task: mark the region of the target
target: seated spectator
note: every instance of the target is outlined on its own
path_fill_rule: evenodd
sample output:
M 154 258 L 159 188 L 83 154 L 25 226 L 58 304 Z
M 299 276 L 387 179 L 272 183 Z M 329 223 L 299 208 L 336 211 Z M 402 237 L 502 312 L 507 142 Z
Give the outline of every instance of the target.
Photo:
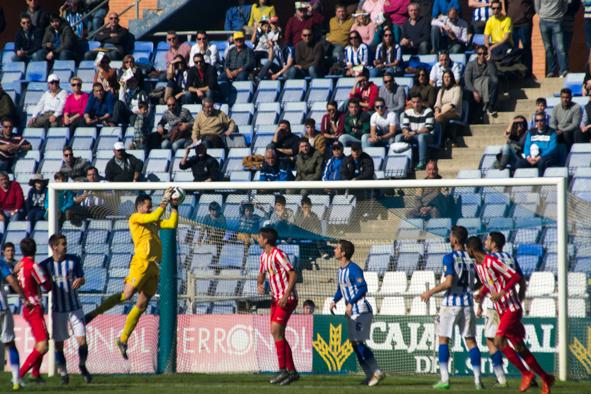
M 368 46 L 361 41 L 361 36 L 356 30 L 349 33 L 349 45 L 345 49 L 345 55 L 344 59 L 345 67 L 345 76 L 355 76 L 355 72 L 354 67 L 358 66 L 369 67 L 369 55 L 370 51 Z
M 572 101 L 572 91 L 566 87 L 560 90 L 560 105 L 554 106 L 549 127 L 555 130 L 555 132 L 558 137 L 558 142 L 566 144 L 569 151 L 573 143 L 580 143 L 589 142 L 589 135 L 586 133 L 582 133 L 580 128 L 581 118 L 581 107 Z
M 187 92 L 183 97 L 183 103 L 185 104 L 202 103 L 203 98 L 207 97 L 212 100 L 220 99 L 220 90 L 217 80 L 217 74 L 213 66 L 207 63 L 201 53 L 196 53 L 193 60 L 194 66 L 189 69 L 187 75 Z
M 362 136 L 369 133 L 370 129 L 370 116 L 368 111 L 362 111 L 359 102 L 359 100 L 354 98 L 349 100 L 348 105 L 348 112 L 345 118 L 344 127 L 344 132 L 338 139 L 345 147 L 352 143 L 361 143 Z
M 309 118 L 304 121 L 304 138 L 306 138 L 314 149 L 320 152 L 323 157 L 325 157 L 327 145 L 327 141 L 323 135 L 315 127 L 316 123 L 314 119 Z
M 7 264 L 12 271 L 18 262 L 15 258 L 15 247 L 13 243 L 11 242 L 7 242 L 2 245 L 2 255 L 1 260 Z
M 502 170 L 510 166 L 515 169 L 515 163 L 522 155 L 525 143 L 525 139 L 528 131 L 528 125 L 526 120 L 523 116 L 519 115 L 514 117 L 504 133 L 506 140 L 501 152 L 500 157 L 495 164 L 494 167 Z M 535 118 L 536 114 L 534 114 L 534 118 L 532 120 L 535 124 Z M 547 125 L 549 122 L 543 122 Z
M 545 113 L 546 115 L 546 124 L 550 125 L 551 123 L 551 116 L 549 112 L 550 111 L 547 107 L 547 102 L 545 98 L 544 97 L 540 97 L 536 99 L 536 109 L 532 115 L 531 120 L 529 124 L 529 128 L 531 128 L 535 127 L 535 119 L 536 113 L 541 112 Z
M 281 120 L 279 123 L 270 145 L 277 153 L 280 162 L 284 160 L 291 163 L 291 159 L 295 158 L 298 152 L 299 146 L 299 137 L 292 133 L 290 122 L 286 120 Z
M 258 22 L 264 17 L 270 18 L 276 15 L 275 7 L 273 5 L 267 4 L 271 2 L 267 0 L 257 0 L 252 4 L 248 21 L 246 25 L 251 29 L 255 29 Z
M 416 207 L 409 213 L 409 217 L 416 218 L 420 218 L 427 220 L 434 218 L 447 217 L 451 218 L 453 224 L 461 215 L 461 205 L 454 198 L 452 194 L 448 192 L 444 193 L 441 188 L 426 187 L 421 189 L 418 201 Z M 425 179 L 441 179 L 443 178 L 439 175 L 437 161 L 431 160 L 427 163 L 426 170 L 426 175 Z
M 233 34 L 233 38 L 235 45 L 227 49 L 225 55 L 225 75 L 228 81 L 243 81 L 248 80 L 251 73 L 256 65 L 254 53 L 252 49 L 245 45 L 245 37 L 244 32 L 238 31 Z
M 117 72 L 117 77 L 120 85 L 124 75 L 129 75 L 129 73 L 125 74 L 127 70 L 130 70 L 136 80 L 137 80 L 139 88 L 145 91 L 145 77 L 144 73 L 140 67 L 138 67 L 133 56 L 128 54 L 123 57 L 121 68 Z
M 310 263 L 320 255 L 321 250 L 326 249 L 326 242 L 321 241 L 322 231 L 321 222 L 316 213 L 312 209 L 312 204 L 311 199 L 307 196 L 303 196 L 300 206 L 294 215 L 293 220 L 293 228 L 292 232 L 293 236 L 300 247 L 300 257 L 308 269 L 311 268 Z
M 172 95 L 166 100 L 167 109 L 158 123 L 155 134 L 159 137 L 156 137 L 156 142 L 148 145 L 153 149 L 168 149 L 172 147 L 173 151 L 183 148 L 190 140 L 191 131 L 193 126 L 194 119 L 191 113 L 187 109 L 182 107 Z M 155 138 L 150 136 L 150 139 Z
M 209 44 L 208 39 L 207 33 L 202 30 L 196 32 L 196 42 L 191 48 L 188 60 L 188 65 L 191 67 L 195 66 L 194 57 L 197 53 L 202 55 L 205 62 L 213 67 L 215 67 L 220 60 L 217 48 L 215 44 Z
M 182 100 L 185 95 L 189 95 L 188 88 L 188 70 L 186 61 L 181 55 L 177 55 L 170 63 L 167 68 L 166 75 L 166 84 L 164 99 L 166 101 L 168 97 L 174 96 L 177 101 Z
M 139 102 L 137 107 L 138 111 L 133 122 L 133 137 L 131 146 L 135 149 L 146 149 L 146 143 L 145 143 L 148 139 L 151 130 L 151 126 L 148 120 L 149 114 L 149 104 L 145 101 Z
M 368 0 L 363 2 L 362 7 L 363 11 L 369 14 L 370 20 L 375 21 L 383 16 L 384 12 L 384 6 L 385 0 Z
M 0 221 L 4 221 L 6 227 L 11 220 L 21 220 L 23 215 L 24 203 L 24 197 L 22 189 L 18 182 L 14 180 L 10 181 L 8 174 L 4 171 L 0 171 Z
M 116 124 L 121 124 L 125 127 L 130 124 L 135 124 L 136 118 L 141 117 L 146 118 L 148 115 L 147 111 L 140 110 L 139 103 L 148 103 L 148 96 L 138 85 L 138 80 L 131 74 L 127 80 L 126 77 L 122 78 L 120 88 L 118 92 L 118 99 L 114 105 L 112 122 Z
M 305 315 L 313 315 L 315 311 L 316 306 L 314 302 L 312 300 L 308 299 L 304 301 L 303 305 L 303 309 L 302 313 Z M 369 1 L 365 3 L 370 3 L 373 1 Z
M 207 148 L 204 143 L 200 143 L 195 146 L 195 156 L 189 158 L 189 156 L 192 146 L 186 148 L 184 156 L 179 164 L 179 168 L 182 170 L 191 169 L 195 182 L 213 182 L 222 180 L 219 162 L 211 156 L 207 154 Z
M 107 125 L 111 125 L 115 101 L 114 95 L 110 92 L 105 92 L 103 85 L 97 82 L 93 84 L 93 94 L 89 96 L 86 108 L 84 112 L 84 118 L 86 126 L 96 126 L 100 124 Z
M 108 16 L 108 20 L 104 28 L 103 28 L 95 35 L 94 39 L 100 42 L 101 46 L 99 49 L 104 52 L 113 60 L 121 60 L 125 54 L 133 51 L 134 38 L 126 28 L 122 27 L 119 23 L 119 18 L 118 14 L 114 12 L 110 12 Z M 92 51 L 88 51 L 85 55 L 85 60 L 93 60 L 97 55 L 99 50 L 94 50 Z
M 276 195 L 273 207 L 269 213 L 268 225 L 276 229 L 279 234 L 283 234 L 290 233 L 291 225 L 293 219 L 294 213 L 291 209 L 286 207 L 286 198 L 282 195 Z
M 114 215 L 113 211 L 106 203 L 107 192 L 85 190 L 77 193 L 73 198 L 74 205 L 66 212 L 66 218 L 71 221 L 73 225 L 80 226 L 85 219 L 97 219 L 101 220 L 107 218 L 107 216 Z M 86 169 L 86 175 L 84 181 L 89 183 L 106 182 L 102 179 L 101 181 L 98 169 L 91 166 Z
M 311 41 L 315 42 L 320 39 L 320 30 L 324 22 L 324 18 L 321 13 L 316 10 L 313 10 L 309 2 L 299 1 L 295 1 L 295 14 L 289 18 L 285 28 L 285 42 L 295 47 L 302 38 L 303 29 L 309 29 L 312 33 Z
M 48 86 L 48 90 L 44 92 L 32 113 L 32 118 L 28 121 L 28 126 L 43 128 L 56 127 L 60 125 L 67 96 L 66 90 L 61 89 L 59 77 L 54 74 L 50 74 L 47 80 Z
M 245 249 L 247 249 L 250 244 L 253 240 L 252 238 L 258 233 L 261 224 L 262 218 L 258 215 L 254 213 L 254 204 L 250 202 L 246 202 L 241 204 L 239 209 L 240 215 L 239 225 L 238 226 L 237 239 L 245 243 Z
M 201 234 L 199 234 L 200 242 L 202 244 L 212 244 L 216 246 L 217 251 L 217 255 L 219 255 L 223 246 L 224 237 L 227 227 L 226 219 L 222 212 L 222 208 L 217 201 L 212 201 L 208 207 L 209 214 L 202 219 L 201 221 L 204 227 L 201 228 Z
M 82 91 L 82 80 L 78 77 L 73 77 L 70 81 L 72 92 L 66 99 L 63 112 L 63 125 L 70 128 L 70 136 L 73 136 L 76 128 L 84 125 L 84 114 L 89 98 L 89 94 Z
M 383 146 L 388 147 L 394 140 L 398 126 L 398 117 L 396 113 L 387 111 L 384 98 L 378 97 L 375 102 L 375 112 L 371 115 L 370 122 L 370 133 L 362 135 L 362 147 Z
M 580 139 L 586 139 L 588 143 L 590 139 L 591 121 L 591 94 L 590 99 L 588 103 L 582 108 L 582 117 L 580 127 L 581 135 Z
M 404 53 L 413 54 L 427 54 L 430 50 L 430 38 L 431 28 L 429 19 L 420 15 L 420 7 L 418 3 L 410 3 L 408 6 L 408 13 L 409 17 L 407 21 L 402 25 L 400 46 L 402 47 Z
M 486 23 L 489 17 L 492 13 L 490 9 L 491 3 L 489 0 L 469 0 L 468 5 L 472 10 L 471 28 L 475 34 L 483 34 Z
M 475 103 L 482 103 L 485 111 L 491 116 L 497 117 L 496 104 L 498 93 L 498 87 L 499 83 L 496 66 L 492 61 L 487 61 L 487 47 L 481 46 L 476 50 L 477 56 L 475 60 L 468 62 L 464 75 L 465 89 L 472 93 L 472 97 Z
M 366 153 L 362 151 L 361 143 L 353 143 L 351 147 L 351 155 L 345 158 L 343 165 L 341 167 L 341 179 L 346 180 L 372 180 L 375 176 L 373 159 Z
M 362 110 L 365 111 L 373 111 L 374 109 L 375 101 L 378 96 L 379 89 L 376 84 L 369 80 L 369 72 L 367 68 L 363 68 L 363 69 L 357 77 L 356 82 L 353 86 L 351 90 L 349 95 L 349 99 L 357 99 Z
M 404 87 L 397 84 L 393 75 L 387 72 L 383 78 L 384 85 L 378 89 L 378 96 L 384 99 L 385 104 L 389 111 L 396 113 L 399 117 L 404 110 L 406 106 L 406 91 Z
M 267 59 L 269 50 L 273 48 L 277 43 L 279 39 L 280 33 L 280 29 L 271 29 L 271 25 L 269 20 L 267 17 L 263 17 L 258 23 L 252 34 L 251 41 L 254 48 L 256 63 L 258 65 L 262 59 Z
M 50 62 L 57 60 L 77 60 L 79 57 L 79 51 L 78 40 L 70 26 L 57 15 L 52 15 L 50 19 L 51 21 L 49 25 L 45 30 L 42 40 L 42 47 L 33 56 L 33 60 L 38 61 L 42 61 L 46 60 Z
M 389 73 L 393 75 L 397 75 L 402 73 L 402 51 L 399 45 L 393 41 L 393 31 L 389 28 L 385 28 L 384 31 L 382 41 L 376 48 L 376 54 L 373 62 L 374 68 L 370 69 L 370 73 L 371 77 L 383 76 L 385 73 Z
M 432 86 L 439 88 L 442 86 L 443 78 L 443 74 L 446 70 L 450 70 L 453 74 L 456 81 L 461 81 L 461 76 L 462 68 L 461 64 L 451 61 L 449 54 L 445 51 L 439 52 L 439 61 L 433 65 L 430 72 L 429 81 Z
M 343 51 L 348 42 L 349 33 L 353 24 L 353 19 L 347 14 L 345 5 L 337 4 L 335 8 L 335 16 L 330 19 L 329 24 L 329 31 L 326 36 L 326 41 L 332 45 L 332 58 L 334 61 L 341 62 L 343 58 Z
M 433 111 L 429 108 L 424 106 L 422 101 L 419 95 L 411 96 L 411 108 L 405 110 L 402 116 L 401 124 L 403 132 L 395 137 L 395 142 L 401 142 L 414 143 L 418 144 L 419 160 L 415 170 L 424 170 L 428 159 L 427 154 L 428 145 L 433 142 L 434 120 Z
M 31 144 L 21 136 L 13 134 L 14 127 L 14 121 L 9 118 L 2 119 L 2 132 L 0 136 L 0 171 L 10 171 L 18 155 L 28 151 L 32 148 Z
M 20 61 L 27 62 L 31 60 L 33 56 L 41 47 L 44 32 L 41 30 L 33 26 L 31 22 L 31 18 L 27 15 L 22 15 L 20 18 L 20 27 L 16 33 L 15 42 L 15 54 L 12 60 L 15 61 Z
M 87 38 L 88 30 L 87 26 L 88 22 L 82 19 L 87 11 L 84 6 L 83 0 L 71 0 L 66 2 L 61 6 L 59 8 L 59 15 L 70 27 L 79 40 L 84 40 Z
M 114 145 L 114 157 L 106 163 L 105 178 L 108 182 L 139 182 L 142 174 L 143 162 L 125 151 L 125 145 L 121 142 L 116 142 Z
M 459 17 L 459 8 L 451 7 L 447 10 L 447 15 L 441 14 L 431 21 L 431 33 L 432 47 L 435 52 L 439 52 L 444 49 L 450 53 L 462 53 L 465 51 L 469 41 L 468 32 L 468 23 Z
M 278 159 L 277 152 L 272 148 L 267 148 L 265 152 L 264 159 L 260 172 L 259 177 L 259 181 L 290 181 L 294 179 L 293 173 L 292 173 L 290 165 L 286 166 L 286 162 L 284 161 L 280 162 Z
M 224 30 L 229 31 L 242 30 L 248 23 L 250 16 L 252 6 L 249 4 L 245 4 L 245 0 L 238 0 L 236 5 L 228 8 L 225 14 Z
M 429 82 L 429 78 L 427 70 L 423 68 L 418 68 L 414 81 L 414 83 L 409 92 L 409 96 L 418 95 L 423 103 L 423 105 L 429 108 L 433 108 L 435 104 L 436 98 L 436 90 Z
M 456 134 L 457 128 L 450 125 L 448 121 L 453 120 L 461 119 L 462 115 L 462 88 L 456 81 L 454 75 L 450 69 L 443 72 L 443 84 L 438 93 L 434 109 L 435 116 L 435 120 L 440 126 L 443 139 L 450 139 L 453 145 L 458 145 L 457 135 Z
M 18 112 L 15 104 L 11 97 L 3 88 L 2 84 L 0 82 L 0 120 L 8 118 L 14 121 L 18 120 Z
M 331 141 L 335 141 L 344 133 L 345 115 L 338 110 L 338 104 L 334 101 L 329 101 L 327 104 L 327 113 L 323 115 L 321 122 L 321 130 L 322 134 L 326 140 Z
M 296 176 L 295 181 L 306 181 L 321 180 L 324 160 L 321 153 L 313 148 L 307 138 L 304 137 L 300 140 L 298 153 L 295 162 Z
M 344 153 L 344 149 L 343 144 L 338 141 L 334 141 L 331 146 L 331 156 L 326 163 L 321 180 L 324 181 L 330 181 L 341 180 L 342 170 L 341 171 L 345 158 Z
M 98 58 L 96 63 L 97 67 L 94 78 L 93 79 L 93 83 L 100 83 L 105 91 L 111 93 L 116 94 L 119 88 L 119 80 L 117 70 L 111 67 L 110 64 L 111 58 L 106 54 Z
M 77 182 L 82 182 L 86 180 L 87 170 L 91 165 L 87 160 L 81 157 L 75 157 L 71 146 L 68 145 L 63 148 L 63 160 L 59 171 L 64 175 L 66 181 L 71 180 Z
M 166 40 L 169 46 L 169 48 L 165 55 L 166 64 L 167 70 L 173 59 L 174 61 L 179 54 L 186 62 L 190 59 L 189 58 L 192 47 L 187 41 L 182 43 L 178 34 L 173 30 L 167 32 Z M 160 71 L 166 71 L 165 69 Z
M 544 114 L 540 114 L 535 117 L 536 127 L 529 130 L 526 135 L 523 151 L 523 155 L 517 158 L 516 168 L 537 168 L 539 176 L 543 176 L 546 168 L 558 165 L 558 138 L 556 132 L 545 123 L 545 118 Z
M 287 76 L 288 79 L 302 78 L 308 76 L 312 78 L 319 78 L 321 75 L 320 67 L 323 56 L 323 46 L 321 41 L 316 42 L 312 40 L 312 33 L 310 29 L 304 29 L 302 32 L 302 40 L 297 43 L 295 47 L 295 65 L 288 71 Z
M 272 47 L 270 47 L 267 56 L 267 62 L 262 66 L 257 78 L 260 80 L 264 80 L 269 78 L 272 80 L 276 80 L 283 76 L 287 76 L 293 67 L 295 62 L 295 53 L 293 48 L 286 45 L 284 41 L 280 41 Z
M 226 142 L 224 141 L 236 131 L 236 124 L 229 116 L 219 109 L 215 109 L 213 101 L 205 96 L 202 101 L 202 111 L 198 113 L 197 117 L 193 123 L 192 134 L 191 138 L 194 144 L 201 139 L 207 148 L 226 148 Z
M 351 28 L 351 31 L 357 31 L 361 36 L 363 43 L 369 46 L 373 45 L 374 37 L 377 28 L 375 23 L 370 19 L 369 14 L 365 12 L 361 9 L 358 9 L 354 15 L 353 13 L 354 22 Z
M 484 33 L 484 44 L 488 49 L 490 56 L 490 60 L 499 61 L 506 57 L 508 53 L 513 49 L 512 32 L 512 25 L 511 18 L 506 15 L 502 12 L 501 0 L 492 0 L 490 3 L 490 8 L 492 12 L 492 16 L 486 22 Z
M 42 30 L 42 31 L 50 24 L 49 17 L 49 13 L 39 5 L 39 0 L 26 0 L 27 7 L 22 14 L 29 16 L 31 20 L 33 26 Z
M 74 192 L 67 190 L 59 190 L 57 193 L 58 206 L 59 210 L 59 222 L 63 223 L 66 218 L 68 214 L 69 209 L 73 208 L 74 202 L 73 198 L 74 196 Z M 67 182 L 67 179 L 64 174 L 58 171 L 54 175 L 54 182 L 60 183 Z M 47 211 L 47 204 L 45 207 Z

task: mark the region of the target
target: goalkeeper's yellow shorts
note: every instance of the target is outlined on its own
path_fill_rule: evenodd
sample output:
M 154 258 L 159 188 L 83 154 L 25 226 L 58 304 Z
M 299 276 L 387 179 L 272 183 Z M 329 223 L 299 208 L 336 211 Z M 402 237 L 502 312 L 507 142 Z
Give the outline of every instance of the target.
M 158 287 L 159 277 L 159 265 L 155 262 L 150 262 L 142 259 L 138 259 L 134 256 L 131 261 L 128 275 L 125 282 L 132 285 L 138 292 L 142 292 L 151 298 L 156 292 Z

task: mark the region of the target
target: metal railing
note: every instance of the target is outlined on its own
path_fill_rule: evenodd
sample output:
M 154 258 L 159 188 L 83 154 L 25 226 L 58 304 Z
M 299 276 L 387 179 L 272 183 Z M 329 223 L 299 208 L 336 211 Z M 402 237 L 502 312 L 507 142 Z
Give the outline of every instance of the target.
M 87 20 L 91 17 L 110 0 L 103 0 L 90 11 L 84 15 L 81 19 L 73 24 L 72 27 L 73 28 L 79 24 Z M 140 4 L 142 0 L 136 0 L 122 11 L 118 13 L 119 16 L 123 15 L 133 8 L 135 9 L 135 19 L 139 19 L 140 9 Z M 104 24 L 101 27 L 89 33 L 87 38 L 91 40 L 94 36 L 105 28 L 106 24 Z

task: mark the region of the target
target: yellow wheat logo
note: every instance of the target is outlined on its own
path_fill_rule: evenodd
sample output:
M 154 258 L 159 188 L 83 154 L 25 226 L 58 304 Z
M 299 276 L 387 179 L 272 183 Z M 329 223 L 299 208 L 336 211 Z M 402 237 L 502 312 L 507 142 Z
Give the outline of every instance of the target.
M 568 346 L 571 352 L 575 357 L 583 366 L 589 375 L 591 375 L 591 327 L 587 327 L 587 348 L 575 337 L 573 343 Z
M 353 351 L 352 345 L 348 339 L 342 342 L 342 325 L 334 326 L 330 323 L 330 334 L 329 345 L 317 332 L 317 339 L 313 341 L 313 346 L 314 348 L 322 358 L 328 367 L 329 371 L 335 372 L 341 370 L 343 365 Z

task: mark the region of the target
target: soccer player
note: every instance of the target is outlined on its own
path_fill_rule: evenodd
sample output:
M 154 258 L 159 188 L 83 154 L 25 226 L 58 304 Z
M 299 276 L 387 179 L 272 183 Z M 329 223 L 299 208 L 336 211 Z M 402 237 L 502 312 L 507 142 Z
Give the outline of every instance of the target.
M 85 382 L 90 383 L 93 379 L 86 366 L 86 362 L 88 355 L 88 347 L 86 337 L 86 330 L 82 308 L 77 292 L 80 287 L 84 285 L 85 280 L 80 259 L 74 255 L 67 254 L 67 240 L 63 234 L 53 234 L 48 241 L 53 255 L 39 263 L 45 272 L 50 276 L 52 283 L 52 335 L 55 342 L 55 357 L 58 371 L 61 377 L 62 384 L 69 384 L 69 379 L 64 352 L 64 341 L 70 337 L 68 326 L 70 326 L 78 344 L 79 370 Z
M 379 368 L 372 351 L 365 343 L 369 336 L 373 315 L 372 307 L 366 299 L 367 288 L 362 269 L 351 260 L 355 250 L 353 243 L 346 240 L 339 240 L 334 249 L 335 258 L 339 261 L 338 280 L 337 289 L 330 307 L 331 311 L 335 309 L 338 301 L 344 298 L 346 306 L 345 313 L 348 323 L 349 338 L 356 356 L 366 375 L 365 385 L 375 386 L 386 376 Z
M 519 297 L 515 286 L 523 279 L 519 273 L 492 255 L 485 253 L 481 240 L 477 237 L 470 237 L 467 244 L 469 254 L 475 261 L 478 275 L 483 285 L 482 289 L 475 297 L 477 303 L 489 293 L 500 318 L 494 341 L 495 345 L 522 374 L 522 379 L 519 391 L 524 392 L 531 386 L 535 376 L 534 372 L 540 376 L 543 381 L 542 394 L 549 394 L 555 380 L 554 376 L 545 372 L 538 363 L 533 355 L 524 344 L 525 329 L 521 321 L 523 311 Z M 526 368 L 521 359 L 527 364 L 530 370 Z M 508 346 L 507 339 L 514 347 Z
M 22 378 L 30 369 L 33 380 L 38 383 L 43 383 L 40 373 L 40 369 L 43 358 L 48 349 L 48 334 L 44 317 L 44 312 L 42 303 L 41 290 L 47 292 L 51 290 L 51 281 L 48 276 L 44 271 L 34 260 L 36 252 L 36 244 L 34 240 L 30 238 L 24 238 L 20 243 L 20 247 L 23 257 L 15 267 L 19 283 L 29 303 L 23 307 L 22 313 L 23 317 L 30 327 L 35 341 L 35 345 L 32 351 L 25 361 L 20 370 L 19 374 Z
M 136 292 L 138 295 L 136 303 L 129 313 L 126 320 L 125 325 L 120 337 L 117 341 L 117 345 L 124 359 L 128 360 L 127 349 L 127 343 L 141 316 L 146 309 L 150 300 L 156 292 L 159 279 L 159 264 L 162 258 L 162 247 L 158 232 L 161 229 L 169 229 L 176 228 L 178 224 L 178 201 L 172 200 L 173 188 L 169 188 L 165 191 L 159 207 L 152 212 L 152 198 L 144 194 L 137 197 L 135 203 L 136 212 L 131 215 L 129 221 L 130 232 L 134 246 L 134 253 L 130 265 L 129 273 L 125 281 L 125 285 L 122 293 L 117 293 L 109 297 L 97 308 L 85 316 L 85 320 L 88 324 L 91 320 L 120 303 L 131 299 Z M 161 219 L 170 201 L 171 213 L 168 219 Z
M 451 231 L 450 242 L 453 251 L 443 257 L 443 273 L 445 280 L 437 286 L 427 290 L 421 295 L 421 299 L 426 302 L 435 294 L 444 292 L 438 319 L 439 352 L 438 351 L 441 380 L 432 387 L 438 390 L 446 390 L 450 388 L 448 367 L 449 363 L 449 340 L 453 337 L 454 327 L 458 326 L 461 334 L 464 338 L 469 351 L 469 356 L 473 371 L 476 390 L 482 390 L 483 386 L 481 382 L 481 355 L 475 339 L 475 316 L 473 306 L 473 293 L 476 276 L 473 263 L 465 249 L 465 243 L 468 237 L 467 229 L 462 226 L 454 226 Z
M 271 333 L 275 342 L 279 368 L 278 374 L 269 381 L 273 384 L 287 385 L 300 378 L 295 368 L 291 348 L 285 337 L 285 330 L 289 319 L 297 305 L 298 299 L 295 287 L 297 275 L 285 252 L 276 247 L 279 235 L 275 229 L 268 227 L 259 229 L 258 242 L 261 248 L 259 273 L 257 279 L 257 289 L 259 294 L 264 294 L 265 290 L 264 286 L 265 278 L 269 281 L 272 296 L 271 315 Z

